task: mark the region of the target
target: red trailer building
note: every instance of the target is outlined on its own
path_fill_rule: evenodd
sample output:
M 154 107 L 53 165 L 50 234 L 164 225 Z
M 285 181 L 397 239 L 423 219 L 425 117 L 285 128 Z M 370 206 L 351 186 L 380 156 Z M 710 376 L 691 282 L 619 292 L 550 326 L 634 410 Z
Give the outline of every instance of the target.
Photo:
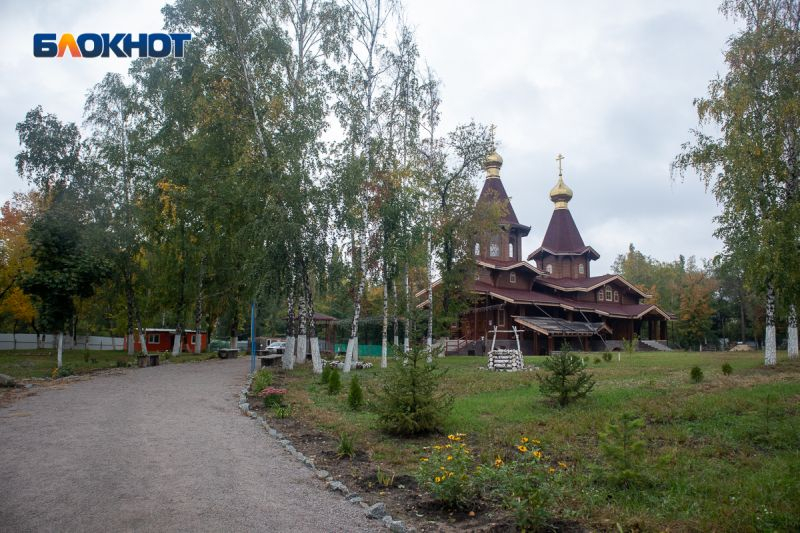
M 173 346 L 176 330 L 167 328 L 146 328 L 144 333 L 148 353 L 171 351 Z M 181 340 L 181 352 L 193 353 L 195 348 L 196 336 L 195 330 L 184 330 Z M 205 351 L 208 343 L 208 336 L 207 332 L 199 331 L 201 351 Z M 141 351 L 141 344 L 138 336 L 135 336 L 134 350 L 137 352 Z M 127 350 L 127 335 L 124 340 L 124 349 Z

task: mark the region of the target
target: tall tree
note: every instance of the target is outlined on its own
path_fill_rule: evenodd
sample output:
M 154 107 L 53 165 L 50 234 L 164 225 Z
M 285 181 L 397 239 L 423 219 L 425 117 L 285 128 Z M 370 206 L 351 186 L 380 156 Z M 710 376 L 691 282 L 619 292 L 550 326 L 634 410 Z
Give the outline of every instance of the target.
M 699 173 L 722 207 L 715 234 L 722 239 L 728 254 L 745 267 L 745 276 L 749 283 L 766 295 L 765 365 L 776 365 L 775 311 L 777 296 L 792 304 L 798 297 L 800 262 L 797 239 L 800 207 L 800 106 L 800 2 L 793 0 L 725 0 L 720 9 L 725 15 L 742 21 L 744 28 L 730 39 L 725 54 L 728 72 L 710 83 L 708 96 L 695 100 L 700 126 L 710 125 L 720 130 L 720 136 L 693 130 L 694 141 L 683 145 L 683 151 L 673 162 L 672 169 L 683 175 L 690 167 Z

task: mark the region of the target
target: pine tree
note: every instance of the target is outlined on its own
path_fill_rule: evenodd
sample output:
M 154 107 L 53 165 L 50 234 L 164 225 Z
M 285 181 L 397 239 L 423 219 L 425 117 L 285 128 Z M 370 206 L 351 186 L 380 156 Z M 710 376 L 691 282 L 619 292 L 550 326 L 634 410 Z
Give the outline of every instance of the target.
M 364 394 L 357 376 L 353 375 L 350 381 L 349 391 L 347 400 L 349 407 L 353 410 L 358 410 L 364 405 Z
M 551 372 L 547 375 L 536 374 L 540 384 L 540 390 L 544 395 L 554 397 L 562 407 L 575 400 L 586 396 L 593 388 L 595 384 L 592 374 L 585 371 L 583 362 L 581 358 L 571 353 L 567 344 L 564 344 L 560 352 L 553 353 L 542 363 L 543 367 Z

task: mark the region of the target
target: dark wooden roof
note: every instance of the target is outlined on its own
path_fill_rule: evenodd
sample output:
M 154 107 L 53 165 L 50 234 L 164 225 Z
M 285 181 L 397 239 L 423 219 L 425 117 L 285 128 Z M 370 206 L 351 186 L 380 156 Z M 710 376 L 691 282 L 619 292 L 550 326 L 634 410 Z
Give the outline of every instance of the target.
M 549 336 L 570 336 L 589 337 L 594 335 L 603 329 L 611 333 L 609 328 L 602 322 L 585 322 L 569 321 L 564 319 L 551 317 L 541 317 L 513 316 L 514 321 L 524 327 Z
M 560 290 L 568 291 L 588 292 L 596 289 L 610 282 L 617 281 L 628 287 L 645 299 L 650 296 L 642 291 L 637 287 L 623 278 L 622 276 L 614 274 L 606 274 L 606 275 L 575 279 L 571 278 L 554 278 L 546 276 L 537 279 L 537 283 Z
M 487 177 L 484 184 L 478 199 L 478 204 L 492 202 L 497 202 L 504 208 L 504 213 L 500 218 L 499 222 L 502 224 L 507 224 L 520 231 L 526 236 L 530 231 L 530 227 L 519 223 L 519 222 L 501 179 L 498 177 Z
M 669 321 L 673 318 L 654 304 L 630 304 L 599 302 L 586 302 L 564 296 L 560 296 L 522 289 L 515 289 L 495 287 L 482 281 L 474 281 L 472 288 L 473 292 L 483 294 L 512 303 L 531 304 L 546 306 L 555 306 L 566 310 L 575 311 L 593 312 L 603 316 L 626 318 L 640 318 L 652 312 L 660 315 Z
M 591 247 L 585 245 L 569 209 L 554 209 L 541 246 L 529 255 L 527 259 L 538 259 L 546 253 L 553 255 L 583 255 L 588 253 L 592 259 L 599 259 L 599 254 Z

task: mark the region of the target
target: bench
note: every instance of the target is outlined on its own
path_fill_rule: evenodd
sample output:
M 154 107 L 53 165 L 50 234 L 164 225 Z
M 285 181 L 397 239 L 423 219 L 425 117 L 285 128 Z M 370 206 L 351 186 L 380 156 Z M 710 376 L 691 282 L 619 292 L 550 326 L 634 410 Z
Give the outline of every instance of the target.
M 218 350 L 218 357 L 221 359 L 236 358 L 239 354 L 239 348 L 223 348 Z
M 267 355 L 265 351 L 264 355 L 260 355 L 257 357 L 260 362 L 260 367 L 279 366 L 282 360 L 282 354 L 268 354 Z M 258 352 L 261 354 L 261 351 Z

